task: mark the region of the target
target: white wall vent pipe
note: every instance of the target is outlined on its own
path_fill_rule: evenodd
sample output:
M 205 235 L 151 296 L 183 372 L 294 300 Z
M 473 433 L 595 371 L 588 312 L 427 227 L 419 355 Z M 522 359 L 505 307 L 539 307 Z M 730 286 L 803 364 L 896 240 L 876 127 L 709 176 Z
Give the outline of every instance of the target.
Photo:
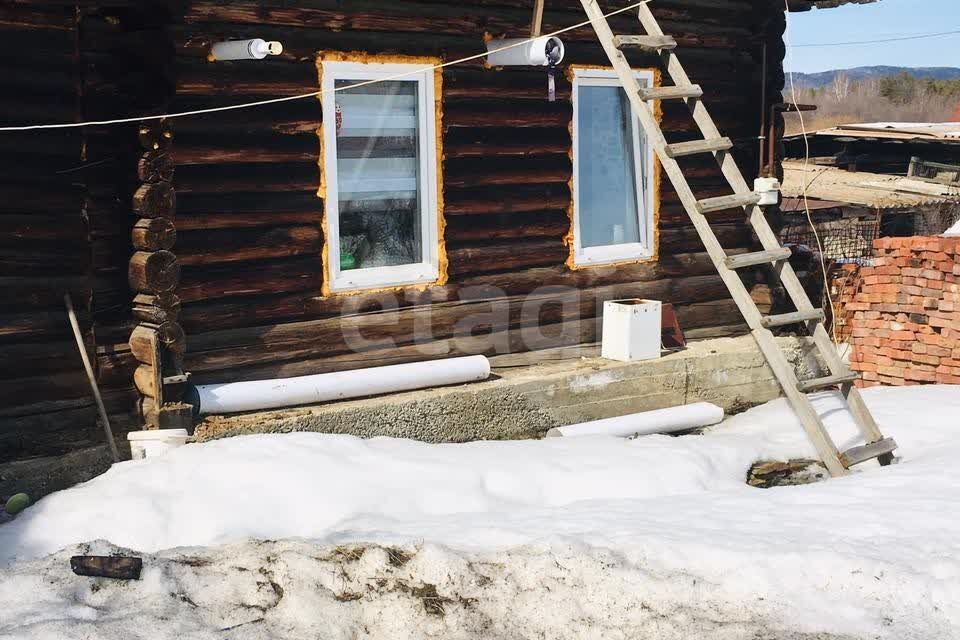
M 492 40 L 487 42 L 487 52 L 525 42 L 524 44 L 488 55 L 487 60 L 491 66 L 556 66 L 562 62 L 565 51 L 563 43 L 559 38 L 552 36 L 545 36 L 531 40 L 519 39 Z
M 483 380 L 490 376 L 490 363 L 484 355 L 471 356 L 428 361 L 280 379 L 201 385 L 194 386 L 191 400 L 198 414 L 217 414 L 278 408 L 331 401 Z
M 282 43 L 275 41 L 265 41 L 257 37 L 256 39 L 220 42 L 215 44 L 211 47 L 210 56 L 212 60 L 220 61 L 254 59 L 262 59 L 270 55 L 275 56 L 281 54 L 283 50 Z
M 717 424 L 724 419 L 724 409 L 707 401 L 690 404 L 583 423 L 553 428 L 547 432 L 546 437 L 574 437 L 601 435 L 624 437 L 682 431 Z

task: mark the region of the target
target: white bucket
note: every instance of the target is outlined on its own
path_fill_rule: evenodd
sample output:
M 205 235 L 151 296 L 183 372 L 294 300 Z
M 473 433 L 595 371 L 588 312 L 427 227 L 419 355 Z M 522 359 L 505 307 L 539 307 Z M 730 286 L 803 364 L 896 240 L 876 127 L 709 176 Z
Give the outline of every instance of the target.
M 149 430 L 130 432 L 127 437 L 130 444 L 132 460 L 139 460 L 144 458 L 161 456 L 176 448 L 185 445 L 189 437 L 186 429 L 161 429 L 159 430 Z

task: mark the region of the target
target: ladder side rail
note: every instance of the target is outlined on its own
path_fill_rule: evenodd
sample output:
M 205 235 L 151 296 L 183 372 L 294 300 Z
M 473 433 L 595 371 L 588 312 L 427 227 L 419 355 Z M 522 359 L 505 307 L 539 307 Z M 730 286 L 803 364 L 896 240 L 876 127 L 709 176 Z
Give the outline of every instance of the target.
M 852 387 L 846 394 L 851 411 L 862 434 L 868 443 L 883 439 L 879 428 L 857 389 Z M 782 262 L 777 268 L 780 279 L 797 310 L 803 312 L 810 312 L 815 310 L 791 265 Z M 818 350 L 822 354 L 832 374 L 847 370 L 836 351 L 833 341 L 822 324 L 817 323 L 812 333 L 813 340 Z M 782 246 L 769 224 L 760 206 L 752 206 L 750 213 L 750 221 L 764 249 L 772 250 Z M 724 153 L 720 164 L 721 170 L 735 193 L 744 193 L 751 190 L 731 154 Z M 720 133 L 703 102 L 696 99 L 691 109 L 693 118 L 706 138 L 720 137 Z M 677 85 L 690 85 L 691 81 L 677 56 L 671 51 L 664 51 L 660 53 L 668 72 Z M 664 36 L 663 32 L 648 5 L 644 4 L 639 7 L 639 19 L 647 33 L 652 36 Z
M 806 395 L 799 391 L 795 373 L 776 343 L 771 332 L 761 327 L 762 317 L 739 276 L 725 265 L 726 254 L 712 230 L 707 218 L 698 211 L 696 198 L 676 161 L 665 154 L 666 140 L 648 105 L 640 97 L 639 88 L 630 65 L 614 43 L 614 36 L 596 0 L 580 0 L 608 57 L 622 82 L 632 107 L 651 141 L 664 169 L 674 186 L 712 261 L 751 330 L 767 361 L 773 370 L 791 405 L 797 414 L 805 431 L 832 475 L 842 475 L 847 472 L 839 457 L 839 452 L 822 425 L 820 419 Z M 701 115 L 711 126 L 717 137 L 721 137 L 705 108 Z M 734 162 L 731 169 L 745 186 L 745 182 Z M 657 26 L 657 32 L 650 35 L 663 35 Z

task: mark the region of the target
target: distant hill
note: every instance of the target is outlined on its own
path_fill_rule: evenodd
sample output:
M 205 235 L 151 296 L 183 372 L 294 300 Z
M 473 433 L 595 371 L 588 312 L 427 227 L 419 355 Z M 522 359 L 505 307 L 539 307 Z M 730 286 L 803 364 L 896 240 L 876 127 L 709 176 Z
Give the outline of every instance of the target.
M 846 73 L 853 81 L 860 81 L 894 75 L 905 71 L 918 78 L 932 78 L 938 80 L 960 80 L 960 68 L 950 67 L 919 67 L 915 68 L 888 66 L 867 66 L 850 69 L 836 70 L 810 74 L 802 73 L 793 73 L 794 80 L 798 86 L 811 87 L 822 87 L 830 84 L 838 73 Z

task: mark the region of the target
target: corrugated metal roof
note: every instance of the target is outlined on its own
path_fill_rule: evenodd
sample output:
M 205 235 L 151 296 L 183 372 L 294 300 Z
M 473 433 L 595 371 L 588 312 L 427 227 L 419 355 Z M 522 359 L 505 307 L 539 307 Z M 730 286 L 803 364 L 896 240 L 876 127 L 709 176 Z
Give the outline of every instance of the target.
M 818 131 L 815 135 L 822 136 L 877 139 L 940 141 L 946 143 L 960 143 L 960 122 L 928 123 L 893 122 L 878 122 L 872 123 L 846 124 Z
M 911 207 L 948 202 L 960 202 L 960 188 L 906 177 L 864 172 L 852 172 L 836 167 L 822 166 L 809 163 L 805 168 L 803 161 L 790 160 L 784 162 L 784 179 L 782 190 L 784 198 L 801 198 L 805 184 L 808 198 L 873 207 L 882 209 Z

